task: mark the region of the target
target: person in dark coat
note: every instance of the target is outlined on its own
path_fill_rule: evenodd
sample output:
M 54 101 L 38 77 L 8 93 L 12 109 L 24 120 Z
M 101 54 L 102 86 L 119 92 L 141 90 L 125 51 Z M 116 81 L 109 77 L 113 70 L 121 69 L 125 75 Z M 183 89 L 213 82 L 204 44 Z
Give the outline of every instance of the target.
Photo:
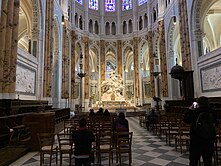
M 110 113 L 108 109 L 105 109 L 104 114 L 103 112 L 103 116 L 108 117 L 110 117 Z
M 217 125 L 216 115 L 214 111 L 209 107 L 208 98 L 203 96 L 198 98 L 197 103 L 194 102 L 193 104 L 185 114 L 184 118 L 184 122 L 189 123 L 191 124 L 190 133 L 190 145 L 189 152 L 190 150 L 189 159 L 189 166 L 197 166 L 201 156 L 202 156 L 204 164 L 204 166 L 212 166 L 212 158 L 214 150 L 215 134 L 216 133 L 212 134 L 212 135 L 210 139 L 205 139 L 200 136 L 198 132 L 197 126 L 197 122 L 199 118 L 199 115 L 204 112 L 211 113 L 211 118 L 212 116 L 213 123 Z
M 90 109 L 89 112 L 89 116 L 95 116 L 95 114 L 94 109 Z
M 154 125 L 157 121 L 158 116 L 154 109 L 151 110 L 151 111 L 147 116 L 146 126 L 148 131 L 149 131 L 149 129 L 153 130 L 153 125 L 154 127 L 153 123 Z
M 82 118 L 84 119 L 79 120 L 79 129 L 73 132 L 72 137 L 75 146 L 74 150 L 75 160 L 75 166 L 90 166 L 91 164 L 91 158 L 92 142 L 96 141 L 95 140 L 95 136 L 94 136 L 92 131 L 88 130 L 86 126 L 87 122 L 86 119 Z
M 122 129 L 128 129 L 129 131 L 129 126 L 128 121 L 125 117 L 125 114 L 122 112 L 120 112 L 117 119 L 115 120 L 114 124 L 114 128 L 115 130 Z
M 99 108 L 99 109 L 96 113 L 96 115 L 101 116 L 103 116 L 103 113 L 104 109 L 103 108 Z

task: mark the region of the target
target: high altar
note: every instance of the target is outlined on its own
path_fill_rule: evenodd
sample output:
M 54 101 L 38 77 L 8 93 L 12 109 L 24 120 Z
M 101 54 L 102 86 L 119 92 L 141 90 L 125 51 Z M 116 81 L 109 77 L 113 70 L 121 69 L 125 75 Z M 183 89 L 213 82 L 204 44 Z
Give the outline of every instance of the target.
M 102 82 L 101 87 L 101 100 L 96 102 L 96 107 L 102 107 L 114 109 L 123 108 L 129 108 L 133 107 L 130 101 L 126 101 L 124 96 L 123 93 L 124 89 L 123 80 L 119 75 L 117 75 L 115 71 L 111 71 L 110 73 L 109 71 L 109 78 Z

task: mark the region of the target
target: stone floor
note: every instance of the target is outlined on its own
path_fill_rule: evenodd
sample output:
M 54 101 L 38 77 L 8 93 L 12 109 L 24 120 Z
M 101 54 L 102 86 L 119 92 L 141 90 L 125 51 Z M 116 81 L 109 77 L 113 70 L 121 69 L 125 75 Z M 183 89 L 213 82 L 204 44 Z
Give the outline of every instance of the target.
M 180 152 L 176 152 L 174 146 L 170 146 L 166 145 L 165 140 L 164 138 L 160 139 L 158 136 L 154 135 L 150 132 L 149 132 L 144 128 L 139 125 L 139 123 L 138 118 L 134 117 L 131 117 L 127 118 L 129 121 L 130 131 L 134 132 L 133 133 L 132 152 L 133 150 L 132 157 L 132 166 L 187 166 L 188 164 L 188 155 L 187 153 L 181 154 Z M 13 163 L 9 166 L 39 166 L 39 153 L 37 152 L 30 152 Z M 110 164 L 108 164 L 108 159 L 104 157 L 102 161 L 102 165 L 106 166 Z M 125 157 L 123 159 L 124 165 L 128 165 L 128 159 L 129 158 Z M 63 164 L 61 164 L 65 166 L 68 165 L 68 159 L 63 159 Z M 118 165 L 114 160 L 113 165 L 113 166 Z M 54 161 L 53 165 L 56 165 Z

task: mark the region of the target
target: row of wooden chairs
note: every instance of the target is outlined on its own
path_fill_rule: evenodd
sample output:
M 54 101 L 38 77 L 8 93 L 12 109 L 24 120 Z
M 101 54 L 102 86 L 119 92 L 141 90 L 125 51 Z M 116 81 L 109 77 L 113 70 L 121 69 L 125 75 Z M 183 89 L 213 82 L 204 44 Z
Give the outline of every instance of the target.
M 170 114 L 162 115 L 158 116 L 157 122 L 153 124 L 152 123 L 150 128 L 152 129 L 153 133 L 157 135 L 161 138 L 164 136 L 165 136 L 165 140 L 168 145 L 171 146 L 172 140 L 175 144 L 175 150 L 178 151 L 179 149 L 182 154 L 184 151 L 184 146 L 187 152 L 188 149 L 190 140 L 189 129 L 190 131 L 190 125 L 183 122 L 183 116 L 182 114 L 172 113 Z
M 172 139 L 174 139 L 175 146 L 175 150 L 178 151 L 178 150 L 182 153 L 184 152 L 184 148 L 185 146 L 185 151 L 188 151 L 190 140 L 190 124 L 187 124 L 183 122 L 183 114 L 167 114 L 169 115 L 164 115 L 159 117 L 157 123 L 153 124 L 153 133 L 159 135 L 161 138 L 163 134 L 164 135 L 166 139 L 166 143 L 169 145 L 171 145 Z M 221 123 L 218 124 L 216 131 L 216 141 L 214 145 L 214 165 L 221 165 Z
M 73 158 L 74 145 L 72 141 L 71 134 L 57 134 L 58 140 L 58 145 L 55 144 L 55 135 L 52 133 L 39 133 L 38 135 L 40 147 L 40 165 L 43 165 L 45 162 L 45 158 L 49 158 L 49 165 L 50 165 L 55 158 L 57 165 L 58 161 L 58 154 L 60 154 L 60 165 L 62 165 L 63 157 L 63 155 L 67 154 L 68 155 L 70 166 Z M 96 154 L 98 159 L 98 164 L 99 162 L 101 166 L 101 158 L 103 154 L 107 153 L 108 155 L 109 161 L 109 165 L 111 165 L 111 160 L 113 163 L 113 153 L 116 152 L 116 158 L 117 162 L 119 158 L 119 160 L 120 166 L 122 163 L 122 154 L 123 154 L 127 153 L 129 158 L 129 165 L 131 165 L 132 161 L 132 152 L 131 148 L 132 142 L 132 137 L 133 133 L 131 132 L 127 132 L 123 131 L 125 132 L 118 132 L 116 136 L 117 140 L 117 145 L 115 146 L 111 137 L 112 136 L 105 135 L 94 144 L 92 152 Z
M 71 166 L 71 162 L 73 150 L 73 146 L 72 139 L 70 134 L 63 134 L 65 133 L 55 135 L 54 133 L 39 133 L 38 136 L 40 148 L 40 165 L 43 165 L 44 163 L 45 155 L 49 155 L 49 164 L 51 165 L 52 160 L 55 159 L 57 165 L 58 157 L 58 151 L 60 155 L 60 165 L 62 165 L 62 161 L 64 153 L 69 155 L 69 162 Z M 55 142 L 55 139 L 56 135 L 58 140 L 58 146 Z
M 132 154 L 131 150 L 132 138 L 132 134 L 134 133 L 127 131 L 129 130 L 118 131 L 114 131 L 113 126 L 114 117 L 111 117 L 107 118 L 95 118 L 88 118 L 88 128 L 92 130 L 95 136 L 96 140 L 94 144 L 93 145 L 92 151 L 96 157 L 98 163 L 101 165 L 102 159 L 102 157 L 106 154 L 108 154 L 109 161 L 109 165 L 114 162 L 113 161 L 113 154 L 116 153 L 116 160 L 118 163 L 118 158 L 121 166 L 121 158 L 123 153 L 127 153 L 129 157 L 129 164 L 133 163 L 132 162 Z M 44 154 L 50 154 L 50 156 L 54 156 L 57 158 L 58 154 L 59 151 L 60 155 L 60 164 L 62 164 L 62 158 L 64 153 L 69 154 L 69 158 L 70 162 L 71 163 L 74 146 L 71 137 L 73 131 L 77 130 L 79 126 L 78 125 L 79 119 L 83 117 L 77 117 L 79 118 L 75 118 L 68 120 L 66 120 L 64 124 L 64 133 L 60 134 L 57 134 L 58 146 L 54 146 L 54 142 L 53 141 L 53 146 L 46 146 L 45 148 L 45 145 L 40 143 L 41 145 L 41 163 L 44 163 Z M 48 145 L 52 145 L 52 140 L 50 140 Z M 123 133 L 125 137 L 119 136 Z M 39 140 L 43 140 L 40 138 L 41 134 L 39 134 Z M 53 158 L 53 157 L 50 158 L 50 163 Z M 42 137 L 45 137 L 44 133 Z M 64 142 L 68 143 L 66 144 L 62 143 Z M 56 158 L 56 163 L 57 163 L 57 159 Z M 51 136 L 50 133 L 49 136 Z

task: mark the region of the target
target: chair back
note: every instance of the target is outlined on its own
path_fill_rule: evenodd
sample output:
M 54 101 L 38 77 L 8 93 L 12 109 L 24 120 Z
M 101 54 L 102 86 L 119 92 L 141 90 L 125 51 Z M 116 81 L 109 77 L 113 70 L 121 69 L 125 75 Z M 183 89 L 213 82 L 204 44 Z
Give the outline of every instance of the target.
M 60 153 L 65 153 L 67 154 L 72 153 L 73 147 L 72 135 L 71 134 L 63 133 L 61 134 L 57 134 L 58 138 L 59 147 Z
M 38 133 L 37 135 L 38 137 L 40 148 L 41 149 L 46 146 L 50 146 L 52 150 L 54 142 L 54 134 L 52 133 Z

